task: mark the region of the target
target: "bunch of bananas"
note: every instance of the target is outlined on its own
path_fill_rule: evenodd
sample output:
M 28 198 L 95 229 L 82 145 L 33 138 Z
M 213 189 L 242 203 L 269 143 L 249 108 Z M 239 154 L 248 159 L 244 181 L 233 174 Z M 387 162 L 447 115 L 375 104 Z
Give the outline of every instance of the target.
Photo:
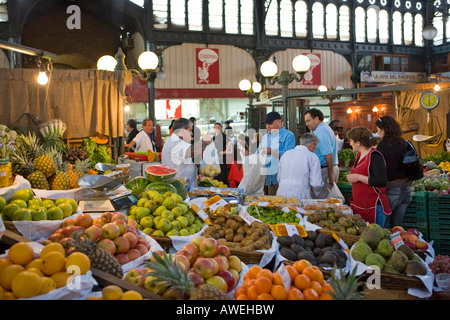
M 450 171 L 450 162 L 448 161 L 444 162 L 441 162 L 439 165 L 440 168 L 445 171 Z

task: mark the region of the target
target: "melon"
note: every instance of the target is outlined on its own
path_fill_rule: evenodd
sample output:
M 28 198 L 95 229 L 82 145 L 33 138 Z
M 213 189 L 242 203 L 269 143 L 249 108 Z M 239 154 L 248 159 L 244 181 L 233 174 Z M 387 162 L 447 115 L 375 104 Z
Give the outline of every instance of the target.
M 158 165 L 150 165 L 145 168 L 145 172 L 146 176 L 150 183 L 151 182 L 171 182 L 174 178 L 177 172 L 178 171 L 174 168 L 170 166 L 162 164 Z
M 168 191 L 170 191 L 174 193 L 177 193 L 177 189 L 171 184 L 167 182 L 151 182 L 146 188 L 146 190 L 151 190 L 156 191 L 161 194 L 163 194 L 167 192 Z
M 136 198 L 140 198 L 142 193 L 145 189 L 149 183 L 149 181 L 144 177 L 139 176 L 134 178 L 133 178 L 128 182 L 124 185 L 127 189 L 132 191 L 132 193 Z
M 177 190 L 177 192 L 176 193 L 180 195 L 184 201 L 187 197 L 187 188 L 185 184 L 179 180 L 178 179 L 174 179 L 174 180 L 170 182 Z

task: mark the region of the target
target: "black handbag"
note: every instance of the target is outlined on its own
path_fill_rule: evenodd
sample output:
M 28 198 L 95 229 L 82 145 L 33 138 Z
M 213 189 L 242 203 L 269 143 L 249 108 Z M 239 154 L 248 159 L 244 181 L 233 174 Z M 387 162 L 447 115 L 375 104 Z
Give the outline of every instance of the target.
M 423 168 L 423 161 L 418 155 L 413 145 L 409 140 L 405 140 L 405 153 L 402 164 L 407 178 L 411 181 L 419 180 L 424 177 Z

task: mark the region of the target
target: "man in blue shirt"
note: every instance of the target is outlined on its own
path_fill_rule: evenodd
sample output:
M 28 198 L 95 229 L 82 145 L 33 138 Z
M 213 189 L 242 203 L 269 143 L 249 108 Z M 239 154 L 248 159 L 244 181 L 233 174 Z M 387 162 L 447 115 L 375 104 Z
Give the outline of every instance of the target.
M 277 177 L 279 160 L 284 153 L 288 150 L 294 149 L 296 143 L 294 134 L 283 127 L 282 116 L 277 112 L 270 112 L 266 115 L 265 122 L 267 132 L 263 137 L 259 146 L 258 151 L 261 154 L 266 156 L 266 162 L 264 173 L 266 175 L 265 190 L 265 194 L 270 195 L 275 195 L 278 187 L 278 182 Z
M 324 116 L 320 110 L 316 109 L 308 109 L 305 114 L 305 122 L 310 131 L 318 137 L 319 143 L 314 152 L 319 158 L 322 170 L 322 177 L 328 192 L 333 185 L 337 182 L 339 176 L 337 142 L 333 131 L 328 125 L 323 122 Z

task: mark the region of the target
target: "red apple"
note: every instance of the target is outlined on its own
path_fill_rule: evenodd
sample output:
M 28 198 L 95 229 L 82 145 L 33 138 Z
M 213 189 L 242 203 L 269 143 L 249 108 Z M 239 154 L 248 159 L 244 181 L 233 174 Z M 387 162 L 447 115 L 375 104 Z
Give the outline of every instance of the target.
M 232 254 L 228 260 L 229 264 L 229 268 L 231 268 L 235 270 L 239 273 L 240 273 L 242 269 L 242 265 L 241 261 L 238 256 L 233 255 Z
M 59 242 L 64 248 L 68 248 L 75 242 L 73 238 L 69 237 L 67 237 L 60 239 Z
M 222 255 L 222 256 L 226 257 L 227 261 L 231 255 L 231 252 L 228 246 L 224 245 L 219 245 L 218 251 L 218 255 Z
M 78 251 L 75 247 L 71 246 L 72 247 L 67 248 L 65 252 L 65 255 L 68 256 L 73 253 Z
M 128 226 L 127 222 L 126 222 L 122 220 L 118 219 L 119 220 L 115 220 L 111 222 L 115 224 L 119 227 L 120 233 L 120 235 L 126 234 L 124 233 L 128 231 Z
M 119 253 L 115 255 L 115 257 L 119 262 L 122 266 L 123 265 L 129 262 L 129 259 L 127 254 L 125 253 Z
M 76 224 L 76 220 L 73 218 L 67 218 L 69 219 L 65 219 L 62 223 L 62 227 L 73 226 L 77 225 Z
M 416 243 L 409 240 L 406 240 L 405 242 L 404 240 L 404 244 L 411 248 L 413 250 L 417 250 L 417 248 Z
M 219 265 L 217 261 L 212 258 L 208 258 L 206 259 L 210 259 L 212 262 L 214 266 L 214 269 L 213 274 L 215 275 L 219 270 Z
M 107 222 L 108 224 L 108 220 L 105 218 L 101 217 L 97 217 L 93 219 L 93 224 L 97 224 L 102 226 L 106 224 Z
M 92 216 L 86 213 L 82 213 L 84 214 L 80 214 L 76 219 L 76 225 L 80 226 L 84 228 L 87 228 L 93 225 L 93 220 Z
M 400 236 L 403 241 L 406 241 L 409 234 L 407 232 L 403 231 L 404 232 L 400 232 Z
M 72 235 L 75 231 L 76 230 L 75 226 L 69 225 L 70 226 L 63 227 L 60 232 L 62 236 L 67 237 L 73 236 Z
M 214 264 L 215 261 L 211 259 L 200 257 L 198 257 L 193 266 L 194 270 L 204 279 L 206 279 L 214 275 L 216 266 Z
M 132 261 L 137 259 L 142 256 L 141 255 L 140 251 L 137 249 L 131 248 L 133 249 L 129 249 L 127 253 L 129 260 Z
M 99 227 L 95 225 L 93 225 L 85 230 L 86 233 L 92 241 L 97 242 L 101 240 L 102 236 L 102 229 Z
M 414 242 L 418 241 L 418 237 L 414 234 L 408 234 L 406 240 L 416 243 Z
M 227 288 L 226 292 L 230 292 L 234 287 L 237 283 L 235 277 L 230 271 L 226 270 L 222 270 L 217 273 L 217 276 L 222 277 L 225 281 L 227 284 Z
M 235 278 L 235 284 L 237 284 L 239 282 L 240 278 L 239 274 L 235 269 L 231 268 L 229 268 L 228 271 L 233 274 L 233 275 Z
M 181 248 L 184 250 L 190 251 L 194 258 L 194 261 L 197 257 L 199 253 L 199 249 L 195 244 L 191 243 L 187 243 Z M 192 261 L 191 262 L 192 264 Z
M 107 222 L 111 222 L 111 220 L 113 213 L 109 212 L 104 212 L 101 216 L 101 218 L 105 218 Z
M 132 219 L 128 219 L 127 223 L 128 225 L 134 227 L 137 231 L 139 227 L 139 226 L 138 222 L 136 220 Z
M 216 275 L 210 277 L 205 280 L 205 283 L 213 286 L 225 292 L 227 292 L 228 288 L 228 284 L 226 282 L 222 277 Z
M 229 264 L 228 260 L 225 256 L 219 255 L 216 256 L 211 259 L 213 259 L 217 262 L 218 266 L 218 272 L 225 270 L 226 270 L 229 268 Z
M 203 236 L 197 236 L 193 238 L 190 243 L 195 244 L 200 250 L 200 245 L 203 241 L 203 240 L 207 239 Z
M 418 237 L 419 235 L 420 237 L 420 232 L 415 228 L 410 228 L 412 229 L 408 229 L 407 232 L 408 233 L 412 234 Z
M 141 273 L 139 270 L 142 270 L 138 268 L 134 268 L 130 270 L 126 273 L 126 274 L 124 278 L 125 281 L 132 283 L 132 280 L 136 277 L 142 274 Z
M 217 255 L 218 251 L 218 245 L 217 240 L 216 240 L 213 238 L 207 238 L 201 242 L 199 250 L 200 250 L 200 254 L 204 257 L 211 258 Z
M 118 238 L 113 239 L 113 241 L 116 247 L 116 253 L 124 253 L 128 252 L 129 249 L 130 251 L 130 242 L 125 237 L 121 236 L 117 237 Z
M 189 275 L 191 279 L 194 284 L 195 287 L 200 285 L 204 283 L 204 279 L 196 272 L 194 268 L 190 268 L 188 271 L 188 275 Z
M 128 231 L 122 235 L 129 240 L 130 244 L 130 248 L 134 248 L 137 244 L 138 243 L 138 239 L 136 235 L 129 231 Z M 118 221 L 120 220 L 115 220 Z
M 420 240 L 416 242 L 416 245 L 418 249 L 423 250 L 427 250 L 428 248 L 428 243 L 424 241 L 420 241 Z
M 139 276 L 135 277 L 131 283 L 135 285 L 140 287 L 144 287 L 145 281 L 145 277 L 142 275 L 137 275 Z
M 105 239 L 114 239 L 120 236 L 120 230 L 118 226 L 114 223 L 111 222 L 106 224 L 102 227 L 102 237 Z
M 176 253 L 177 257 L 178 255 L 182 255 L 186 257 L 188 260 L 190 265 L 194 263 L 196 258 L 191 251 L 185 249 L 181 249 Z
M 400 233 L 405 231 L 403 227 L 399 226 L 394 226 L 392 229 L 392 233 L 399 232 L 400 232 Z
M 138 228 L 136 228 L 133 226 L 128 225 L 127 230 L 127 232 L 130 232 L 136 235 L 137 237 L 137 235 L 138 231 L 137 233 Z
M 48 239 L 49 240 L 53 242 L 58 242 L 61 238 L 61 233 L 55 232 L 49 236 Z
M 101 239 L 98 243 L 98 247 L 101 248 L 102 248 L 108 252 L 113 255 L 116 253 L 116 247 L 113 241 L 114 240 L 108 239 Z
M 189 259 L 185 256 L 181 254 L 180 255 L 176 254 L 173 259 L 177 264 L 181 265 L 182 269 L 185 270 L 189 268 L 190 267 L 190 263 Z
M 140 243 L 138 243 L 135 247 L 135 249 L 139 250 L 139 251 L 141 255 L 145 255 L 148 251 L 147 247 Z
M 137 239 L 140 239 L 138 240 L 138 244 L 141 244 L 143 245 L 148 249 L 146 250 L 150 250 L 150 246 L 151 247 L 149 243 L 142 237 Z
M 128 219 L 126 215 L 120 212 L 115 212 L 112 214 L 111 221 L 112 222 L 116 220 L 122 220 L 127 223 L 128 221 Z

